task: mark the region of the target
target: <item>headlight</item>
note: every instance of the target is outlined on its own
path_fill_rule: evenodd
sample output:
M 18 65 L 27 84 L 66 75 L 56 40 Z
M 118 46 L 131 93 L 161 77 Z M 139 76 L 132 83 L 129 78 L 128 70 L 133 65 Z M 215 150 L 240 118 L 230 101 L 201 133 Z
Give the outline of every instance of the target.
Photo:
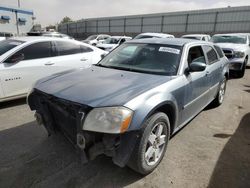
M 237 58 L 243 58 L 245 55 L 245 53 L 240 51 L 237 51 L 234 53 L 236 59 Z
M 133 111 L 127 108 L 123 107 L 106 107 L 102 108 L 96 108 L 91 111 L 90 112 L 87 116 L 84 122 L 83 126 L 83 130 L 106 133 L 124 133 L 129 127 L 130 123 L 132 119 Z

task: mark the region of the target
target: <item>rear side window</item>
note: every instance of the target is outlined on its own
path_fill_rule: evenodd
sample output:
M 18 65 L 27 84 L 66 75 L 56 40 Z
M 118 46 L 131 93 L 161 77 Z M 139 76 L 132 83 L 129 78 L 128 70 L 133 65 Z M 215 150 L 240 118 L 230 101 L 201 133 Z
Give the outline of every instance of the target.
M 26 47 L 25 47 L 16 53 L 22 53 L 24 56 L 24 60 L 28 60 L 35 59 L 51 57 L 52 55 L 52 49 L 51 42 L 41 42 L 33 44 L 32 44 Z
M 72 43 L 74 42 L 60 41 L 56 41 L 56 43 L 58 54 L 59 56 L 64 55 L 69 55 L 73 54 L 82 53 L 82 50 L 80 45 L 78 44 Z
M 216 52 L 211 46 L 203 46 L 204 50 L 208 60 L 208 64 L 212 64 L 219 60 Z
M 215 45 L 216 46 L 214 46 L 216 50 L 219 55 L 220 58 L 223 58 L 224 57 L 224 53 L 221 48 Z

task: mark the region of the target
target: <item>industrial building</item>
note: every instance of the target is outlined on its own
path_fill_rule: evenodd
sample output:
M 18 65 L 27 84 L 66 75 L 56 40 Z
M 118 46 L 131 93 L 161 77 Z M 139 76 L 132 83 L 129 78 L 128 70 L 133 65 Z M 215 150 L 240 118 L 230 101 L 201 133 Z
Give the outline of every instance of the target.
M 33 11 L 20 8 L 16 8 L 3 6 L 0 5 L 0 36 L 6 36 L 15 35 L 13 36 L 20 35 L 24 35 L 32 29 L 33 25 L 34 15 Z
M 76 38 L 84 38 L 89 35 L 97 33 L 102 33 L 114 35 L 128 35 L 133 36 L 139 33 L 146 32 L 160 32 L 174 34 L 175 36 L 179 36 L 185 33 L 205 33 L 209 34 L 235 32 L 250 32 L 250 6 L 244 6 L 240 7 L 232 7 L 213 9 L 201 10 L 187 11 L 163 13 L 151 14 L 137 15 L 127 16 L 111 17 L 97 18 L 85 19 L 61 25 L 58 28 L 59 32 L 67 34 Z

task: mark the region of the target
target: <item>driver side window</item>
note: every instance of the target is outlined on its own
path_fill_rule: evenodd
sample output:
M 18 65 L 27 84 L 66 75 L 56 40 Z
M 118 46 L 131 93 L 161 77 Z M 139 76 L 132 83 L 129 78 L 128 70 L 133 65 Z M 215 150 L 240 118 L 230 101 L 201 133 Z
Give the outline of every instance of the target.
M 192 47 L 189 49 L 188 58 L 188 65 L 189 65 L 193 62 L 201 62 L 206 63 L 205 57 L 201 46 L 194 46 L 196 47 Z
M 51 43 L 49 42 L 38 42 L 40 43 L 35 43 L 25 47 L 17 52 L 5 61 L 8 62 L 9 59 L 12 59 L 12 57 L 17 56 L 20 54 L 24 55 L 23 56 L 23 60 L 29 60 L 43 58 L 52 57 L 52 50 Z

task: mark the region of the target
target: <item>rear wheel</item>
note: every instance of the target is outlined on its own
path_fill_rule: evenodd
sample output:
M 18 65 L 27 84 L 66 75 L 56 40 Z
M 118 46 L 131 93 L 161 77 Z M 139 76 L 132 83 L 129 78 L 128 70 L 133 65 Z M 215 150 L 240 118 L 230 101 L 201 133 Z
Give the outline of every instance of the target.
M 223 103 L 225 95 L 227 80 L 225 76 L 224 77 L 221 83 L 220 82 L 219 90 L 215 99 L 214 100 L 214 104 L 217 106 L 221 105 Z
M 170 125 L 168 117 L 166 114 L 159 112 L 150 117 L 144 124 L 143 127 L 144 127 L 141 133 L 141 137 L 137 144 L 135 148 L 128 164 L 129 167 L 138 172 L 141 174 L 147 174 L 153 171 L 159 164 L 164 156 L 169 138 L 170 132 Z

